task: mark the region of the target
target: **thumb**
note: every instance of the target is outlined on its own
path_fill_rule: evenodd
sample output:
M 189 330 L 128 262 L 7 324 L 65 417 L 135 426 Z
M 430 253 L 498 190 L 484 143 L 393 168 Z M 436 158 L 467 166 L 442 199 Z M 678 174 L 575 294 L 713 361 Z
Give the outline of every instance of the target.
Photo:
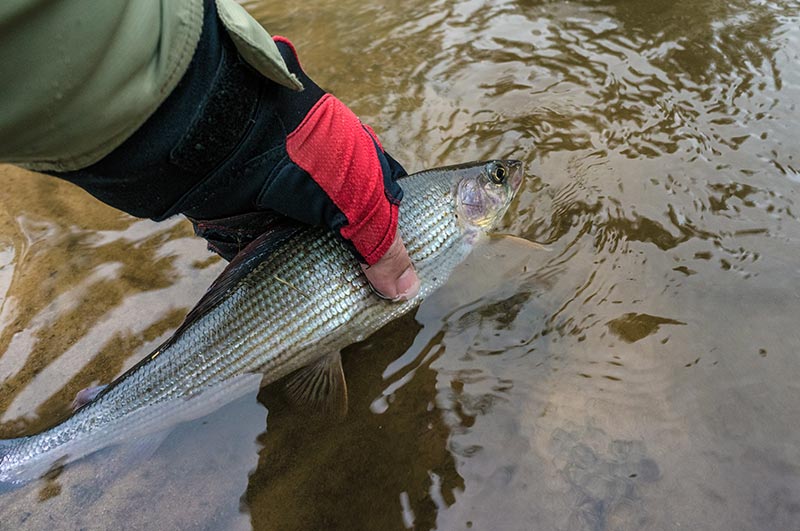
M 379 296 L 394 301 L 409 300 L 418 294 L 420 286 L 420 282 L 406 249 L 398 232 L 390 247 L 381 259 L 371 266 L 361 265 L 369 282 Z

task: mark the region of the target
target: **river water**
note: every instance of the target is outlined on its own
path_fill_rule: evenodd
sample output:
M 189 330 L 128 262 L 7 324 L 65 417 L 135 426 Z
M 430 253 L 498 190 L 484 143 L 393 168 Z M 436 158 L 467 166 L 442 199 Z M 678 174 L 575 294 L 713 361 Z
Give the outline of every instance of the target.
M 292 38 L 311 76 L 346 102 L 379 132 L 385 146 L 411 170 L 478 159 L 514 156 L 526 162 L 527 178 L 500 231 L 541 245 L 500 237 L 477 251 L 446 286 L 411 314 L 344 352 L 351 410 L 343 422 L 310 417 L 287 407 L 276 385 L 175 430 L 150 458 L 132 465 L 95 455 L 35 483 L 0 495 L 0 529 L 244 529 L 717 530 L 800 530 L 800 205 L 800 3 L 787 1 L 439 1 L 317 0 L 298 4 L 251 2 L 244 5 L 273 33 Z M 159 224 L 126 217 L 59 181 L 0 166 L 0 437 L 32 433 L 63 418 L 76 391 L 117 375 L 165 339 L 222 268 L 180 218 Z

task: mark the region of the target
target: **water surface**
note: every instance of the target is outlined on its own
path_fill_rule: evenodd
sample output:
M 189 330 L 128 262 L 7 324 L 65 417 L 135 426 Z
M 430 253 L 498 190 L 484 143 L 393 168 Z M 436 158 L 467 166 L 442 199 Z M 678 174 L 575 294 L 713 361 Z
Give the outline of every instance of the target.
M 527 162 L 528 177 L 501 230 L 540 246 L 499 238 L 477 251 L 446 286 L 413 313 L 345 352 L 351 411 L 343 422 L 310 417 L 287 407 L 277 385 L 231 404 L 210 417 L 176 429 L 150 459 L 132 466 L 110 463 L 102 453 L 0 498 L 0 529 L 83 528 L 263 529 L 744 530 L 800 530 L 800 331 L 800 224 L 798 214 L 800 111 L 800 7 L 796 2 L 538 1 L 315 1 L 293 5 L 251 1 L 245 6 L 272 31 L 292 38 L 308 71 L 376 129 L 388 149 L 411 170 L 477 159 L 514 156 Z M 159 224 L 132 219 L 55 180 L 3 166 L 0 206 L 0 436 L 9 437 L 34 432 L 62 418 L 75 391 L 117 375 L 166 338 L 224 265 L 210 256 L 182 219 Z

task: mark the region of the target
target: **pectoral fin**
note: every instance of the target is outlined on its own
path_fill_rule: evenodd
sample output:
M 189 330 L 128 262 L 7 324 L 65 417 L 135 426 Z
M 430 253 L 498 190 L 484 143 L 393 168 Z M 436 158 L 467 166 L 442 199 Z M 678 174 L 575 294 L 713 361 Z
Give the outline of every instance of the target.
M 509 234 L 501 233 L 490 233 L 489 237 L 493 240 L 497 241 L 501 240 L 506 242 L 510 242 L 523 248 L 529 249 L 532 251 L 551 251 L 551 248 L 530 240 Z
M 332 413 L 342 417 L 346 414 L 348 405 L 347 390 L 339 352 L 332 352 L 312 364 L 300 369 L 291 375 L 286 385 L 287 395 L 292 403 L 312 408 L 313 410 L 325 413 Z
M 72 411 L 74 412 L 95 399 L 108 385 L 101 385 L 83 389 L 77 393 L 71 405 Z

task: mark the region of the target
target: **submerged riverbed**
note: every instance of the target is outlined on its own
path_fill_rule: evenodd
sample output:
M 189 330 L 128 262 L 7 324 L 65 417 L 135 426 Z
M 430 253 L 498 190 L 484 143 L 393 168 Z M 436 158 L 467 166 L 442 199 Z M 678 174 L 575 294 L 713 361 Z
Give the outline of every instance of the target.
M 178 427 L 148 460 L 131 465 L 106 451 L 20 489 L 0 494 L 0 529 L 233 529 L 728 530 L 800 530 L 800 339 L 800 193 L 800 6 L 795 2 L 537 1 L 412 1 L 399 3 L 317 0 L 294 5 L 254 2 L 244 4 L 272 33 L 292 38 L 307 71 L 377 130 L 385 146 L 409 171 L 477 159 L 517 157 L 528 166 L 525 187 L 507 214 L 502 232 L 542 244 L 538 247 L 499 237 L 477 251 L 446 286 L 413 313 L 344 352 L 351 410 L 343 421 L 311 417 L 287 407 L 277 385 L 235 402 L 204 419 Z M 76 391 L 111 379 L 165 340 L 223 267 L 180 218 L 158 224 L 131 218 L 54 179 L 0 166 L 0 437 L 33 433 L 63 418 Z

